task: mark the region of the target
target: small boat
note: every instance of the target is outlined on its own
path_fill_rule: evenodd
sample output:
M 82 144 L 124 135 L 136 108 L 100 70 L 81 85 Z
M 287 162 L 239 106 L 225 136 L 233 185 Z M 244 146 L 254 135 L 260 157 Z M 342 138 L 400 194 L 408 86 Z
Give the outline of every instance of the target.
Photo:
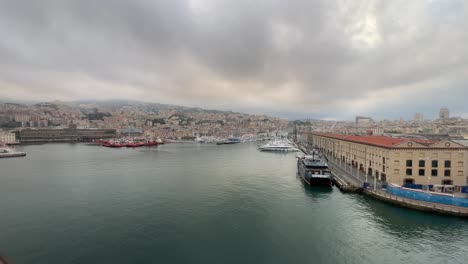
M 299 174 L 305 182 L 312 186 L 332 186 L 332 179 L 333 177 L 331 171 L 328 166 L 328 164 L 320 159 L 318 155 L 307 155 L 300 157 L 298 157 L 297 164 Z

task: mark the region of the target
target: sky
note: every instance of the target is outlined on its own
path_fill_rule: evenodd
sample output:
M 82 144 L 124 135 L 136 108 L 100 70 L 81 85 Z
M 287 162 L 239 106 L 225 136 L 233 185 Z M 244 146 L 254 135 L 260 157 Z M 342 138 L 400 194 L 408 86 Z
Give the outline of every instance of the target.
M 376 119 L 412 118 L 416 112 L 422 112 L 427 119 L 436 117 L 441 107 L 447 106 L 453 115 L 468 117 L 468 1 L 460 0 L 382 0 L 378 1 L 340 0 L 256 0 L 40 0 L 0 0 L 0 100 L 39 100 L 128 99 L 206 108 L 277 115 L 292 118 L 350 119 L 358 115 L 372 116 Z

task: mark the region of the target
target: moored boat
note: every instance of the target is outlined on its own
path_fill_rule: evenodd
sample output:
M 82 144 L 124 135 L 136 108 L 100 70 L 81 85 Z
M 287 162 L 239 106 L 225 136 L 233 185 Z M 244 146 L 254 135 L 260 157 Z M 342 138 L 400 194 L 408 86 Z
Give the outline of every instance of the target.
M 273 141 L 258 147 L 258 148 L 261 151 L 276 152 L 297 152 L 300 150 L 299 149 L 293 146 L 289 141 L 285 140 L 277 140 Z
M 332 175 L 331 171 L 328 167 L 328 164 L 320 159 L 318 155 L 305 155 L 307 156 L 298 157 L 297 164 L 298 169 L 298 173 L 304 181 L 308 184 L 312 186 L 332 186 Z
M 230 138 L 220 141 L 216 142 L 217 145 L 230 144 L 235 144 L 240 143 L 240 139 L 238 138 Z

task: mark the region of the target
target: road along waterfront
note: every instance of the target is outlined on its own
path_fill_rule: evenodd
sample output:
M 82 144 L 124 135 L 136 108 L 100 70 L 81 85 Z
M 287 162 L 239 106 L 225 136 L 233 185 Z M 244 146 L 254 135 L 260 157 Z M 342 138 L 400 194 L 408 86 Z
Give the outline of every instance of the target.
M 296 175 L 296 158 L 294 153 L 260 153 L 255 144 L 216 145 L 212 144 L 168 144 L 155 147 L 115 149 L 79 144 L 55 144 L 19 146 L 17 150 L 28 152 L 27 156 L 21 159 L 0 159 L 0 253 L 13 263 L 281 263 L 465 263 L 468 252 L 468 221 L 459 218 L 430 214 L 398 207 L 359 195 L 342 193 L 336 189 L 328 190 L 307 187 Z

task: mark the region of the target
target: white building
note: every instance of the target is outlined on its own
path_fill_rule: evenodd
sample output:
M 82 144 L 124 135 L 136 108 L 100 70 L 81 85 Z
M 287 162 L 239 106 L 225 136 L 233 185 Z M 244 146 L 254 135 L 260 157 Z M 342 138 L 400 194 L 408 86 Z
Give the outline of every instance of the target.
M 384 129 L 380 127 L 374 127 L 371 129 L 372 135 L 383 135 L 384 133 Z
M 11 144 L 16 143 L 16 134 L 11 132 L 5 131 L 0 131 L 0 142 L 8 144 Z

